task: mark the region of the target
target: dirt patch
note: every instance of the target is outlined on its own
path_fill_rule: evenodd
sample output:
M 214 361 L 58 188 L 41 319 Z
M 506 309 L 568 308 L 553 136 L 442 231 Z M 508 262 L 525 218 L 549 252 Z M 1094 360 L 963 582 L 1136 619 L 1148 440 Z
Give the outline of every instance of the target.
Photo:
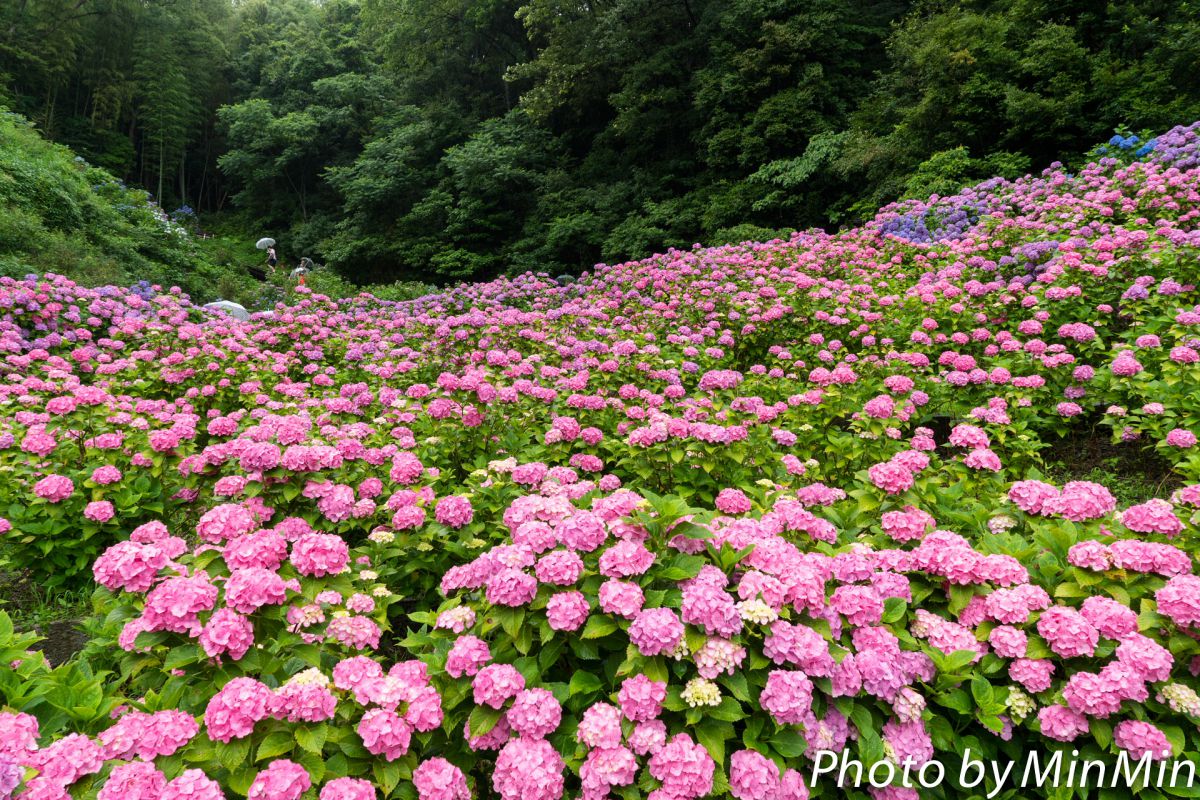
M 1090 430 L 1081 430 L 1052 443 L 1040 453 L 1053 479 L 1060 482 L 1071 480 L 1091 480 L 1106 484 L 1122 505 L 1142 502 L 1154 497 L 1164 498 L 1183 485 L 1182 478 L 1172 471 L 1171 464 L 1152 448 L 1140 442 L 1114 443 L 1108 429 L 1097 428 Z
M 82 649 L 88 643 L 88 637 L 77 627 L 79 620 L 62 620 L 47 624 L 39 629 L 38 633 L 46 638 L 34 646 L 34 650 L 40 650 L 52 665 L 57 666 L 67 661 Z
M 71 593 L 48 594 L 42 592 L 21 573 L 0 573 L 0 598 L 4 598 L 1 608 L 11 617 L 15 630 L 34 633 L 43 638 L 32 647 L 44 653 L 49 662 L 56 666 L 65 662 L 82 649 L 89 637 L 78 627 L 90 610 L 84 593 Z

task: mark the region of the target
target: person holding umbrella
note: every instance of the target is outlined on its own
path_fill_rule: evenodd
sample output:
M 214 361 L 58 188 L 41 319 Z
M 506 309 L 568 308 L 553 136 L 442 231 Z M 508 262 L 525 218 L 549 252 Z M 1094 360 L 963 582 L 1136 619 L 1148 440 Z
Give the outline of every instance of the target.
M 277 252 L 275 248 L 275 240 L 271 238 L 262 238 L 256 244 L 256 248 L 262 250 L 266 250 L 269 274 L 273 274 L 278 260 Z

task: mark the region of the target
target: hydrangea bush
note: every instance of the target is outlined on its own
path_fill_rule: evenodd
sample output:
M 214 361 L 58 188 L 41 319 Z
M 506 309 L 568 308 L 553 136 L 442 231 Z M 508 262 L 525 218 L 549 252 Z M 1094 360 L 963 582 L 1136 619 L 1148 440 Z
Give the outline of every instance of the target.
M 1200 240 L 1200 130 L 1194 124 L 1118 148 L 1074 174 L 1058 166 L 1017 181 L 991 180 L 951 197 L 893 204 L 860 229 L 685 251 L 597 269 L 568 286 L 531 274 L 397 302 L 364 296 L 337 301 L 301 290 L 298 303 L 244 321 L 205 316 L 177 291 L 86 290 L 58 276 L 0 279 L 2 530 L 5 565 L 45 584 L 96 585 L 90 643 L 77 661 L 52 669 L 1 616 L 0 792 L 26 798 L 326 800 L 556 800 L 563 798 L 798 800 L 809 797 L 918 798 L 914 785 L 850 789 L 811 776 L 822 753 L 845 752 L 865 765 L 947 763 L 949 776 L 930 796 L 958 797 L 957 758 L 1018 759 L 1028 751 L 1200 760 L 1200 580 L 1193 561 L 1200 510 L 1200 301 L 1195 284 Z M 1120 446 L 1166 460 L 1178 480 L 1152 499 L 1124 505 L 1097 482 L 1046 480 L 1040 451 L 1061 436 L 1108 430 Z

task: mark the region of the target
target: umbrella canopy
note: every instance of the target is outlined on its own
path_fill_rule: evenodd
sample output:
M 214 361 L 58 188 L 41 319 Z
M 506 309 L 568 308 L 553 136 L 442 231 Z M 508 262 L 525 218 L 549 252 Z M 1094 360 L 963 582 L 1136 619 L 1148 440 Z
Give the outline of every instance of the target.
M 244 307 L 239 304 L 230 301 L 220 300 L 205 305 L 203 308 L 222 311 L 236 319 L 244 321 L 249 320 L 250 314 Z
M 264 237 L 257 241 L 256 246 L 257 249 L 264 250 L 275 245 L 276 243 L 274 239 L 268 237 Z

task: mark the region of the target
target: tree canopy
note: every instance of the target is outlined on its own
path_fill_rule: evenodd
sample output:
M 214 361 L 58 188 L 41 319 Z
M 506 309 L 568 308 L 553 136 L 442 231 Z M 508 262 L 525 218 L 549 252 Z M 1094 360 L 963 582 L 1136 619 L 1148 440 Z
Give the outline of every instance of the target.
M 852 223 L 880 204 L 899 197 L 949 191 L 990 174 L 1014 176 L 1084 150 L 1119 127 L 1152 131 L 1200 117 L 1200 6 L 1162 0 L 700 0 L 14 0 L 0 7 L 0 101 L 96 164 L 149 189 L 167 209 L 183 205 L 232 218 L 251 235 L 269 231 L 293 259 L 309 254 L 359 282 L 414 278 L 442 281 L 514 271 L 579 272 L 602 260 L 624 260 L 673 246 L 760 238 L 791 229 Z

